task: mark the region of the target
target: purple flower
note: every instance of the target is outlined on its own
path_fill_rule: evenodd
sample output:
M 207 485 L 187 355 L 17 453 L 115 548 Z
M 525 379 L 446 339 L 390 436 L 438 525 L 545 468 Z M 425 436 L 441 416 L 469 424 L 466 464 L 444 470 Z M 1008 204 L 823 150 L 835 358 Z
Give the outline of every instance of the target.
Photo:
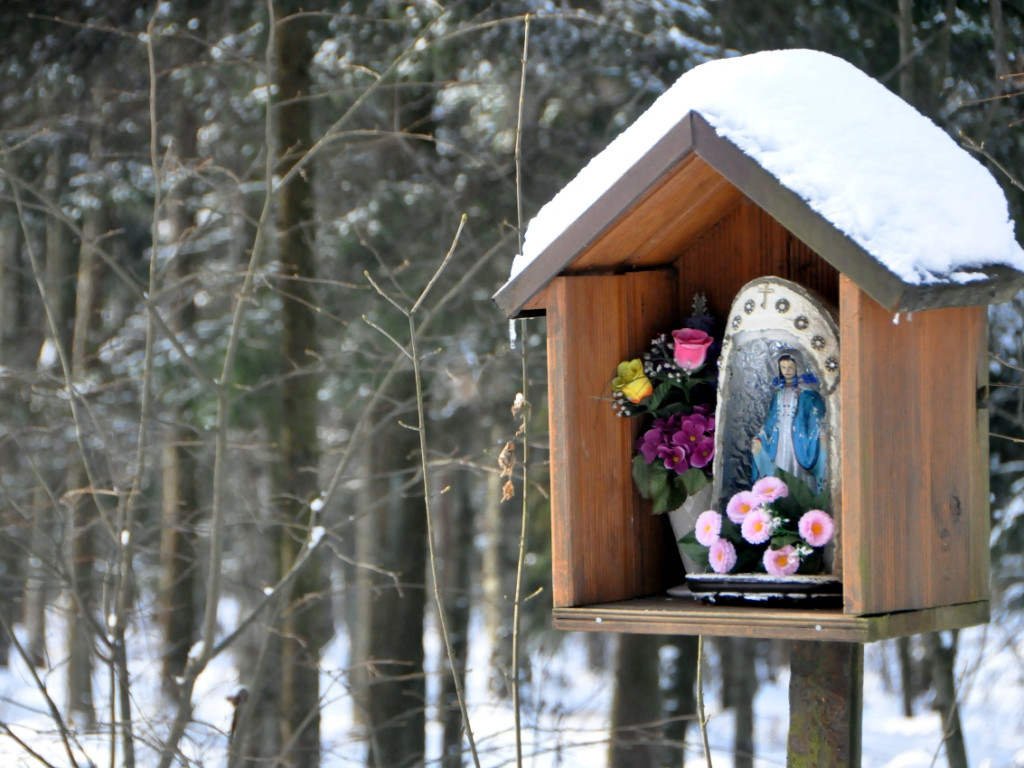
M 659 454 L 663 459 L 665 468 L 674 471 L 678 474 L 683 474 L 690 468 L 685 449 L 681 446 L 677 445 L 665 446 L 663 444 Z
M 694 448 L 690 451 L 688 456 L 691 466 L 701 468 L 705 467 L 712 461 L 714 454 L 714 442 L 713 438 L 707 435 L 702 435 Z
M 646 463 L 653 463 L 659 456 L 659 450 L 663 441 L 663 433 L 659 430 L 655 428 L 647 431 L 640 439 L 637 444 L 637 450 L 643 456 Z
M 704 419 L 700 416 L 691 416 L 682 422 L 678 431 L 673 436 L 673 442 L 677 444 L 684 445 L 689 449 L 692 446 L 696 445 L 697 441 L 703 437 L 704 433 Z

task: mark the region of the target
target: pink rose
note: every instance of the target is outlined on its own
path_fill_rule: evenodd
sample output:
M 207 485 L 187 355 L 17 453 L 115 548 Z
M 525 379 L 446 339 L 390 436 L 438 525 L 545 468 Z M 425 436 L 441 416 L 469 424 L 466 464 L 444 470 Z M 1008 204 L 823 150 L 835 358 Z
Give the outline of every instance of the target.
M 708 349 L 713 341 L 712 337 L 703 331 L 696 329 L 684 328 L 672 332 L 674 344 L 674 360 L 681 369 L 688 372 L 693 372 L 701 368 L 706 360 Z

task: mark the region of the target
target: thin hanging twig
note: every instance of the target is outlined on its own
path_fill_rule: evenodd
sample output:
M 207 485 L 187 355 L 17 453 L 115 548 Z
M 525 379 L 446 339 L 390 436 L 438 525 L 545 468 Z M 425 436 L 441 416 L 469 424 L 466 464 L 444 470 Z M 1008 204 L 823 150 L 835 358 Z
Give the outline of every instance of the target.
M 517 562 L 513 610 L 512 645 L 512 677 L 511 681 L 516 753 L 516 765 L 520 768 L 523 764 L 520 689 L 520 650 L 519 645 L 522 596 L 522 584 L 525 562 L 528 515 L 527 493 L 528 483 L 528 443 L 527 436 L 528 412 L 525 406 L 522 410 L 521 424 L 518 430 L 522 440 L 522 480 L 521 523 Z M 514 152 L 516 206 L 517 210 L 517 231 L 519 252 L 522 252 L 523 234 L 521 180 L 521 142 L 528 53 L 530 15 L 524 16 L 524 33 Z M 520 343 L 521 371 L 521 394 L 524 407 L 527 402 L 527 390 L 528 376 L 525 343 Z
M 698 723 L 700 729 L 704 754 L 707 768 L 712 768 L 707 725 L 708 720 L 705 710 L 703 692 L 703 672 L 704 640 L 703 635 L 698 635 L 696 692 Z

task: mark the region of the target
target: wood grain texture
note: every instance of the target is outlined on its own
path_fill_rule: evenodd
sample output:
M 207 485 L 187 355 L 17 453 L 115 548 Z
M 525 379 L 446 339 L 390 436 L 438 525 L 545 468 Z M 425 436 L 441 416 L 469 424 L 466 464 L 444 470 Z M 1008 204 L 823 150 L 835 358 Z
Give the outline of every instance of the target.
M 624 217 L 613 223 L 577 256 L 570 267 L 572 273 L 600 268 L 620 271 L 627 268 L 648 268 L 670 264 L 680 252 L 731 208 L 741 196 L 738 190 L 695 154 L 689 154 L 633 205 Z
M 748 637 L 865 643 L 934 631 L 974 626 L 989 621 L 990 606 L 988 601 L 873 616 L 854 616 L 839 610 L 801 610 L 790 608 L 731 607 L 705 605 L 686 599 L 663 596 L 642 598 L 614 603 L 555 608 L 553 612 L 554 627 L 561 630 Z
M 557 278 L 549 287 L 553 300 L 548 312 L 549 415 L 551 452 L 553 596 L 555 606 L 570 606 L 655 593 L 671 578 L 680 579 L 678 558 L 664 516 L 651 516 L 649 503 L 638 497 L 629 473 L 638 420 L 617 418 L 612 410 L 609 384 L 619 361 L 638 356 L 648 346 L 652 333 L 671 327 L 677 316 L 675 277 L 671 270 L 616 275 Z
M 733 207 L 713 226 L 681 252 L 675 264 L 680 277 L 679 284 L 685 309 L 695 289 L 707 294 L 711 313 L 724 319 L 737 292 L 748 282 L 759 277 L 773 275 L 794 281 L 819 295 L 826 304 L 837 307 L 839 272 L 748 199 L 740 198 Z
M 896 318 L 844 277 L 841 286 L 841 435 L 844 495 L 843 546 L 846 611 L 855 614 L 873 614 L 971 602 L 988 599 L 988 510 L 984 421 L 977 410 L 978 356 L 983 353 L 986 323 L 984 306 L 932 310 Z

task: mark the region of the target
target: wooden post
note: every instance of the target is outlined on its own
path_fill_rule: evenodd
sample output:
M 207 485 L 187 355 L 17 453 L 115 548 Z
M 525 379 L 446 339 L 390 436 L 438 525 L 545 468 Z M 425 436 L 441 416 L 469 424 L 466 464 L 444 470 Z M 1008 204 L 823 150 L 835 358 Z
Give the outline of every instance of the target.
M 856 768 L 860 767 L 863 690 L 863 645 L 854 643 L 801 641 L 793 643 L 791 651 L 791 675 L 789 692 L 790 712 L 787 767 L 792 768 Z

